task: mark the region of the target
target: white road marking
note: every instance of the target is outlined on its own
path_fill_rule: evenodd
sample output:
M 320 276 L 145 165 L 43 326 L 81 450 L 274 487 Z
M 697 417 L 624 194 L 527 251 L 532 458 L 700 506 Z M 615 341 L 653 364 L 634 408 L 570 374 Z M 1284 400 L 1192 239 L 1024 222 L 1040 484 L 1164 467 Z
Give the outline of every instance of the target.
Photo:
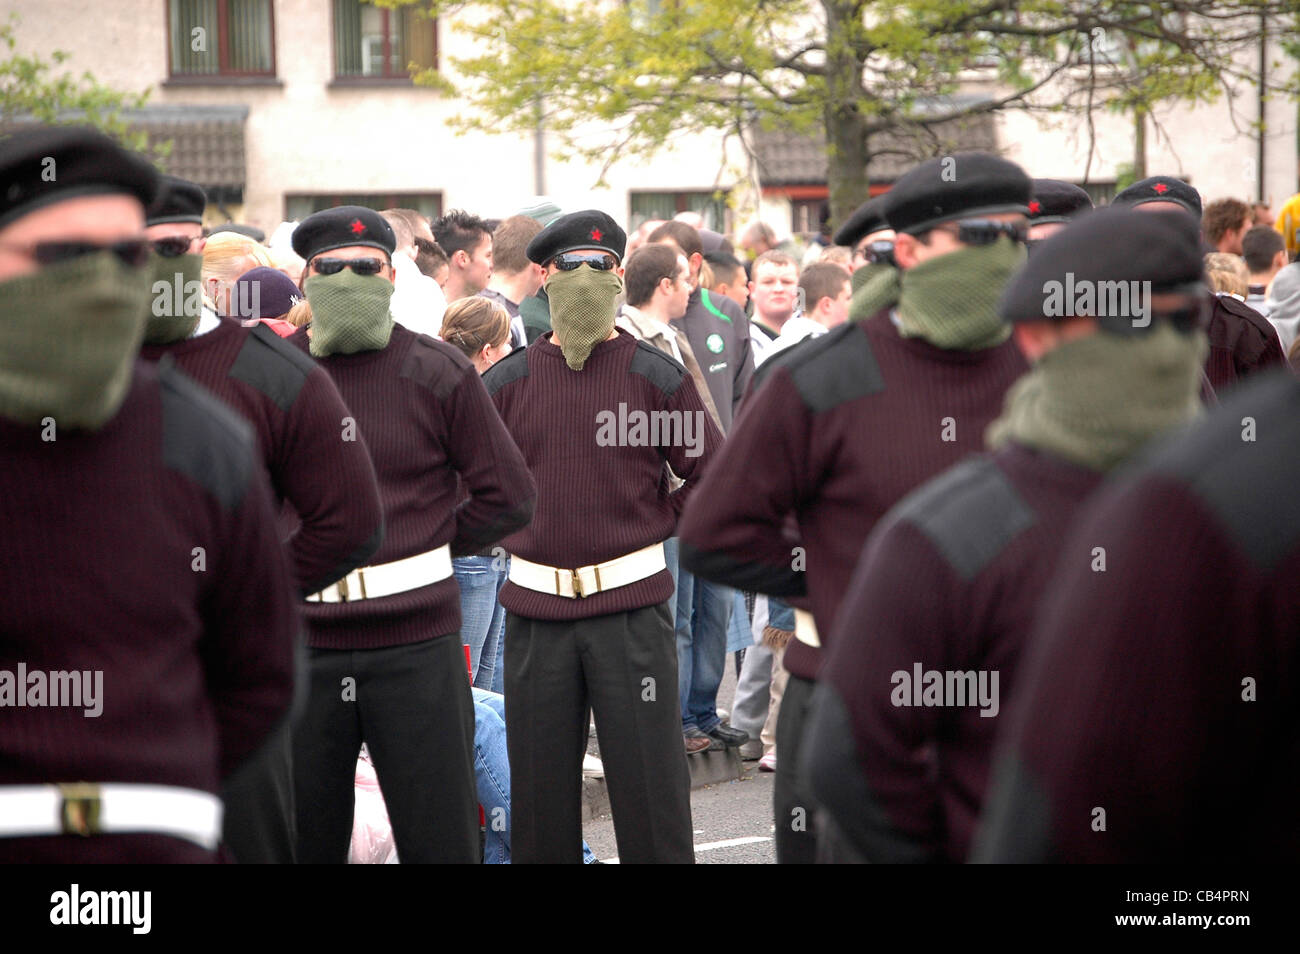
M 739 846 L 773 841 L 772 836 L 747 836 L 696 845 L 694 849 L 695 853 Z M 607 859 L 601 859 L 604 864 L 620 864 L 618 857 Z

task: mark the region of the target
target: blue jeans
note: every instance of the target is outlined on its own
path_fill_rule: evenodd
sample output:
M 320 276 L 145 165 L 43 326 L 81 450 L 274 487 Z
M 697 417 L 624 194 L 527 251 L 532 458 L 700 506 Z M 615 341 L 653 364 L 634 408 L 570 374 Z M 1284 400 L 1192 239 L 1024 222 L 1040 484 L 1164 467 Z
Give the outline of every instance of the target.
M 470 663 L 473 674 L 472 686 L 493 691 L 494 681 L 499 682 L 496 672 L 499 655 L 499 645 L 504 628 L 504 610 L 499 603 L 498 594 L 505 581 L 507 569 L 497 567 L 498 559 L 493 556 L 468 556 L 453 558 L 453 572 L 459 588 L 462 619 L 461 640 L 470 647 Z
M 510 773 L 504 717 L 504 696 L 475 687 L 472 691 L 475 711 L 475 770 L 478 799 L 484 813 L 486 832 L 483 860 L 485 864 L 510 864 Z M 595 862 L 595 856 L 584 840 L 583 845 L 583 864 Z
M 729 623 L 734 601 L 733 589 L 699 578 L 679 566 L 677 579 L 675 624 L 679 672 L 679 692 L 684 732 L 693 726 L 707 733 L 721 723 L 716 711 L 717 694 L 724 674 Z

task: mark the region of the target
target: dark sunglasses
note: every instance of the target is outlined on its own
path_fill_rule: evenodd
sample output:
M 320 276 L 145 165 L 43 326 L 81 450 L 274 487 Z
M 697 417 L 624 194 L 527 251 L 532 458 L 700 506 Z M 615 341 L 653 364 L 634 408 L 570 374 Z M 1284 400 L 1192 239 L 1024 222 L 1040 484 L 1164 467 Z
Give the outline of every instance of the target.
M 106 251 L 111 252 L 125 265 L 131 267 L 141 267 L 149 261 L 152 243 L 144 239 L 132 239 L 115 243 L 103 244 L 78 241 L 52 241 L 32 243 L 5 243 L 4 247 L 25 252 L 41 266 L 49 266 Z
M 557 256 L 551 261 L 561 271 L 573 271 L 585 263 L 593 269 L 600 271 L 608 271 L 617 268 L 617 260 L 611 254 L 600 252 L 569 252 Z
M 955 234 L 958 240 L 964 244 L 972 246 L 984 246 L 993 244 L 999 236 L 1006 236 L 1019 243 L 1025 243 L 1028 239 L 1028 227 L 1021 224 L 985 219 L 967 219 L 958 221 L 952 226 L 937 227 L 934 231 L 942 231 Z
M 857 253 L 867 264 L 877 263 L 895 265 L 893 240 L 874 240 L 860 248 Z
M 315 272 L 324 275 L 334 275 L 346 268 L 350 268 L 354 274 L 367 276 L 379 274 L 387 263 L 375 258 L 348 259 L 328 258 L 320 258 L 313 260 L 312 266 Z
M 152 240 L 152 246 L 155 253 L 164 258 L 174 258 L 188 253 L 193 243 L 193 239 L 181 236 L 171 236 Z

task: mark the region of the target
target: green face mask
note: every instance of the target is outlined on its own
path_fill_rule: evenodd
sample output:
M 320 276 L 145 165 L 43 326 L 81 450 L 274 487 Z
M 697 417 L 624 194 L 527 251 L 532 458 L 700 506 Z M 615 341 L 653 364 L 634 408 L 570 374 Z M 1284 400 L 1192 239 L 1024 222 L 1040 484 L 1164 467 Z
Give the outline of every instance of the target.
M 193 334 L 198 325 L 202 307 L 201 255 L 187 254 L 174 258 L 167 258 L 154 254 L 151 259 L 152 269 L 151 300 L 144 337 L 145 344 L 165 345 L 184 340 Z
M 107 423 L 119 409 L 130 385 L 134 360 L 140 347 L 149 306 L 150 270 L 125 267 L 112 253 L 104 251 L 63 262 L 0 283 L 0 415 L 25 425 L 40 425 L 47 416 L 61 427 L 95 430 Z
M 309 348 L 311 355 L 318 358 L 334 354 L 346 354 L 383 349 L 389 341 L 395 323 L 388 308 L 394 291 L 394 283 L 381 275 L 358 276 L 348 267 L 333 275 L 312 275 L 302 285 L 312 310 L 311 336 Z
M 1141 336 L 1122 336 L 1102 331 L 1057 345 L 1008 391 L 1002 416 L 991 424 L 985 434 L 986 445 L 995 449 L 1010 440 L 1054 454 L 1077 464 L 1104 472 L 1126 459 L 1154 437 L 1192 419 L 1200 410 L 1199 393 L 1202 365 L 1209 348 L 1204 332 L 1183 333 L 1163 321 Z
M 994 243 L 983 246 L 970 246 L 926 260 L 900 274 L 901 292 L 898 302 L 900 333 L 905 337 L 919 337 L 938 347 L 951 350 L 980 350 L 1000 344 L 1010 336 L 1010 326 L 1003 322 L 996 308 L 999 297 L 1012 274 L 1024 264 L 1027 255 L 1025 247 L 1007 237 L 999 237 Z
M 608 338 L 614 327 L 616 301 L 622 290 L 622 280 L 613 270 L 599 271 L 584 264 L 571 271 L 558 271 L 548 277 L 545 286 L 549 301 L 551 324 L 560 339 L 560 346 L 569 367 L 574 370 L 581 370 L 594 347 Z

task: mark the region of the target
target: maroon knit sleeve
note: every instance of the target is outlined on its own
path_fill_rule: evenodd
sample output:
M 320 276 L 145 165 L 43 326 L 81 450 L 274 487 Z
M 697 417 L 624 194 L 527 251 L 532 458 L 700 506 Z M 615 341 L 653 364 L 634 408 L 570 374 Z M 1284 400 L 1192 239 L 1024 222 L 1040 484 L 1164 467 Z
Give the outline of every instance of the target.
M 223 778 L 241 765 L 288 710 L 293 693 L 295 649 L 299 625 L 297 607 L 285 551 L 278 539 L 269 486 L 260 470 L 255 470 L 240 504 L 227 511 L 220 553 L 211 554 L 210 583 L 202 604 L 204 635 L 201 650 L 208 689 L 215 711 L 219 743 L 220 769 Z
M 448 459 L 469 495 L 455 511 L 456 529 L 451 545 L 454 555 L 471 553 L 495 542 L 527 525 L 531 521 L 536 497 L 536 486 L 520 451 L 507 430 L 480 377 L 470 365 L 463 373 L 462 379 L 444 401 Z
M 295 578 L 303 595 L 317 592 L 363 564 L 375 553 L 383 538 L 383 515 L 374 469 L 362 434 L 346 426 L 351 414 L 329 375 L 319 366 L 312 370 L 283 422 L 283 441 L 279 444 L 281 489 L 301 518 L 301 526 L 288 542 Z
M 698 485 L 709 463 L 716 455 L 723 442 L 723 436 L 705 407 L 693 378 L 689 374 L 683 376 L 681 384 L 665 403 L 665 410 L 682 415 L 683 420 L 694 422 L 691 432 L 697 437 L 689 446 L 685 441 L 664 447 L 665 457 L 675 474 L 685 482 L 670 496 L 669 500 L 679 520 L 688 499 Z
M 801 596 L 806 592 L 804 574 L 796 568 L 790 544 L 783 530 L 787 515 L 795 511 L 808 492 L 810 414 L 786 369 L 777 369 L 765 386 L 753 394 L 683 514 L 680 529 L 682 563 L 696 574 L 730 586 L 780 596 Z

